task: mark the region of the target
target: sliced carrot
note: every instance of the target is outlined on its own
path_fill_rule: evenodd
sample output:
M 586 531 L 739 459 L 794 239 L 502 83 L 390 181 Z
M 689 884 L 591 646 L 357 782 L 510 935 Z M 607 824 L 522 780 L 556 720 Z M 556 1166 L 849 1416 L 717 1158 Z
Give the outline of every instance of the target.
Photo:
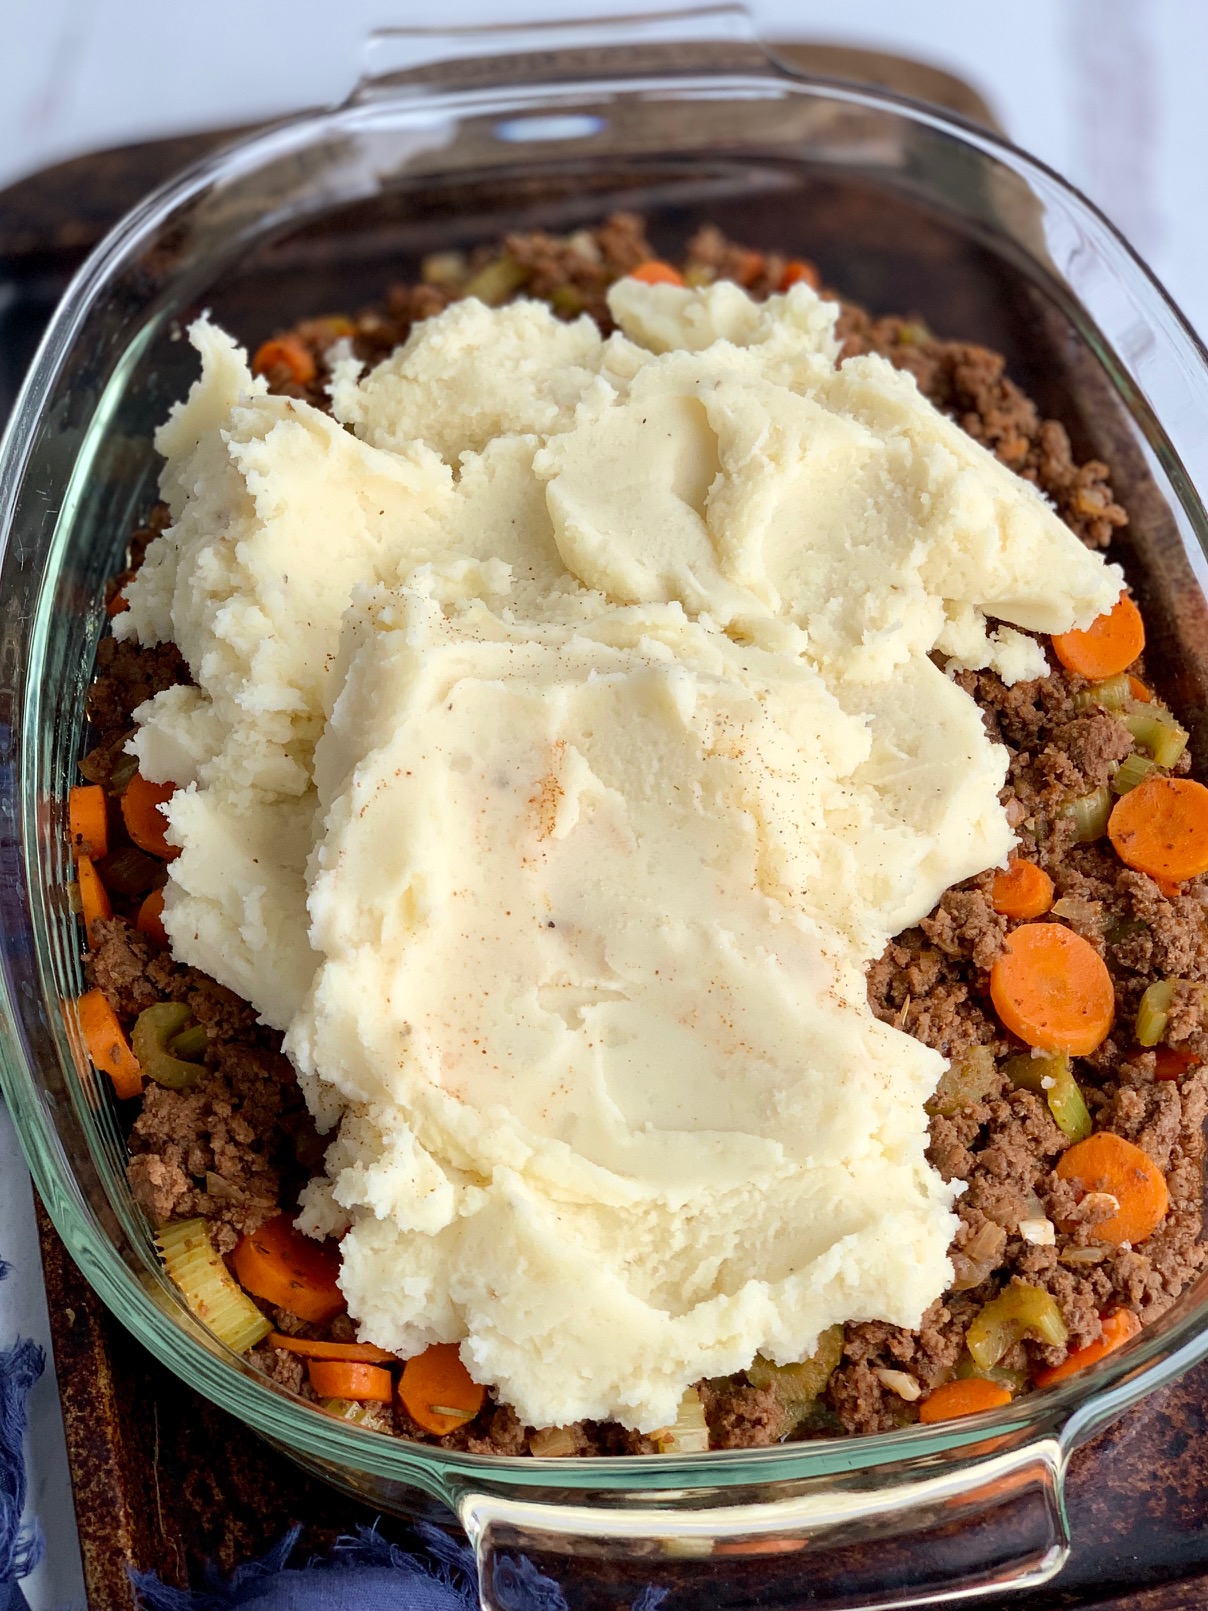
M 1013 931 L 990 973 L 991 999 L 1005 1027 L 1031 1047 L 1085 1057 L 1104 1041 L 1113 1022 L 1115 1001 L 1112 980 L 1102 959 L 1088 941 L 1062 925 L 1051 923 L 1029 923 Z
M 933 1423 L 998 1407 L 1011 1402 L 1012 1392 L 1002 1384 L 978 1377 L 971 1377 L 944 1383 L 935 1388 L 919 1407 L 919 1421 L 926 1423 Z
M 1152 875 L 1153 881 L 1166 899 L 1173 900 L 1181 894 L 1181 885 L 1176 882 Z
M 253 358 L 252 367 L 254 373 L 266 375 L 281 367 L 288 369 L 294 382 L 301 385 L 307 385 L 314 380 L 317 371 L 315 359 L 305 344 L 297 336 L 288 335 L 266 341 L 257 350 Z
M 1142 653 L 1145 643 L 1144 626 L 1140 612 L 1130 597 L 1122 594 L 1110 611 L 1100 616 L 1086 629 L 1054 635 L 1051 641 L 1057 657 L 1066 668 L 1092 681 L 1100 681 L 1125 671 Z
M 150 892 L 141 904 L 136 921 L 136 929 L 166 947 L 170 943 L 162 921 L 164 902 L 164 892 L 162 888 Z
M 1198 1066 L 1202 1059 L 1185 1049 L 1160 1045 L 1155 1049 L 1155 1079 L 1170 1081 L 1179 1079 L 1192 1068 Z
M 1046 913 L 1053 905 L 1054 885 L 1050 876 L 1035 863 L 1022 858 L 1013 858 L 1007 870 L 998 872 L 993 879 L 991 889 L 991 903 L 995 911 L 1010 918 L 1033 919 Z
M 1092 1226 L 1090 1232 L 1095 1240 L 1114 1245 L 1126 1242 L 1134 1246 L 1149 1237 L 1165 1217 L 1170 1202 L 1164 1174 L 1144 1150 L 1110 1131 L 1100 1131 L 1069 1148 L 1058 1160 L 1055 1171 L 1059 1178 L 1079 1185 L 1085 1193 L 1108 1193 L 1116 1199 L 1119 1208 L 1110 1218 Z
M 123 1099 L 139 1096 L 143 1087 L 142 1070 L 122 1029 L 116 1014 L 101 991 L 93 988 L 77 1001 L 77 1013 L 82 1034 L 90 1057 L 95 1066 L 110 1077 L 117 1097 Z
M 288 1215 L 280 1215 L 241 1240 L 231 1256 L 236 1276 L 247 1291 L 288 1311 L 306 1322 L 321 1323 L 346 1308 L 346 1301 L 338 1286 L 339 1256 L 334 1249 L 308 1238 L 294 1228 Z M 354 1396 L 333 1390 L 328 1396 Z
M 1152 775 L 1119 799 L 1108 820 L 1108 835 L 1121 861 L 1159 881 L 1174 885 L 1208 871 L 1208 788 L 1194 780 Z
M 308 1367 L 310 1382 L 316 1393 L 322 1398 L 339 1398 L 360 1401 L 391 1403 L 393 1398 L 393 1381 L 389 1371 L 376 1364 L 349 1361 L 312 1359 Z
M 797 259 L 790 259 L 786 264 L 780 279 L 779 290 L 786 293 L 795 283 L 804 282 L 816 290 L 820 283 L 820 277 L 816 268 L 808 261 Z
M 313 1359 L 376 1364 L 399 1363 L 397 1356 L 372 1344 L 366 1343 L 343 1343 L 292 1336 L 272 1331 L 266 1340 L 269 1345 Z
M 139 848 L 164 860 L 171 860 L 180 854 L 180 848 L 169 844 L 166 838 L 167 822 L 160 808 L 171 800 L 176 786 L 171 783 L 158 784 L 150 782 L 136 771 L 121 797 L 121 808 L 124 821 L 131 840 Z
M 1102 1336 L 1098 1341 L 1069 1353 L 1061 1364 L 1036 1371 L 1034 1379 L 1036 1387 L 1046 1387 L 1071 1376 L 1094 1364 L 1129 1341 L 1142 1330 L 1141 1322 L 1131 1310 L 1120 1309 L 1104 1317 L 1102 1321 Z
M 435 1344 L 405 1363 L 399 1386 L 400 1399 L 411 1418 L 425 1430 L 436 1435 L 445 1435 L 470 1420 L 479 1412 L 485 1399 L 485 1389 L 473 1381 L 461 1360 L 456 1344 Z
M 1134 676 L 1130 675 L 1128 680 L 1131 697 L 1139 703 L 1149 703 L 1153 701 L 1153 695 L 1150 689 L 1140 680 Z
M 111 901 L 103 883 L 90 857 L 80 854 L 77 863 L 77 878 L 80 894 L 82 915 L 86 934 L 91 937 L 92 925 L 98 920 L 112 917 L 113 911 Z
M 671 265 L 659 260 L 648 260 L 629 272 L 629 276 L 646 284 L 667 284 L 684 286 L 683 276 Z
M 96 860 L 106 856 L 108 849 L 108 826 L 105 793 L 101 785 L 87 784 L 70 787 L 68 798 L 68 813 L 69 833 L 73 851 Z
M 735 265 L 733 272 L 735 280 L 744 287 L 749 287 L 760 277 L 766 265 L 765 255 L 755 250 L 744 250 Z

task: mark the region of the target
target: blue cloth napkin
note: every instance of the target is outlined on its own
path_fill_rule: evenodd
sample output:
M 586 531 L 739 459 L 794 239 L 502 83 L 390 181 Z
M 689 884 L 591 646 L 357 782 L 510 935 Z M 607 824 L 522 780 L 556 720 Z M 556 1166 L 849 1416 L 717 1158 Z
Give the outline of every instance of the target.
M 302 1528 L 293 1527 L 267 1555 L 240 1567 L 226 1579 L 211 1569 L 202 1588 L 182 1590 L 163 1584 L 155 1573 L 131 1573 L 142 1611 L 357 1611 L 476 1611 L 479 1601 L 476 1562 L 470 1547 L 432 1525 L 416 1524 L 419 1547 L 407 1550 L 367 1528 L 339 1541 L 327 1556 L 290 1565 Z M 27 1489 L 23 1450 L 29 1391 L 45 1370 L 44 1352 L 33 1340 L 19 1339 L 0 1352 L 0 1611 L 28 1611 L 20 1582 L 40 1561 L 45 1543 L 37 1524 L 22 1525 Z M 502 1554 L 494 1558 L 490 1598 L 501 1611 L 568 1611 L 566 1598 L 556 1581 L 540 1572 L 526 1556 Z M 653 1586 L 642 1589 L 631 1611 L 658 1611 L 669 1590 Z M 0 1281 L 10 1268 L 0 1259 Z
M 17 1580 L 29 1573 L 42 1557 L 44 1541 L 38 1526 L 23 1527 L 21 1520 L 26 1500 L 26 1479 L 23 1446 L 27 1417 L 26 1407 L 29 1390 L 42 1374 L 45 1362 L 43 1350 L 30 1339 L 19 1339 L 6 1349 L 0 1350 L 0 1611 L 18 1611 L 26 1604 Z M 0 1259 L 0 1281 L 9 1274 L 9 1266 Z
M 213 1571 L 205 1588 L 186 1592 L 162 1584 L 154 1574 L 132 1574 L 143 1611 L 318 1611 L 474 1611 L 479 1604 L 475 1562 L 471 1549 L 434 1527 L 419 1523 L 415 1529 L 424 1546 L 424 1553 L 407 1551 L 367 1529 L 339 1541 L 329 1556 L 295 1568 L 287 1565 L 301 1530 L 295 1527 L 266 1557 L 239 1568 L 224 1583 Z M 557 1583 L 540 1572 L 525 1555 L 502 1555 L 495 1561 L 491 1597 L 501 1611 L 568 1611 L 565 1596 Z M 649 1586 L 639 1594 L 632 1611 L 658 1611 L 668 1590 Z

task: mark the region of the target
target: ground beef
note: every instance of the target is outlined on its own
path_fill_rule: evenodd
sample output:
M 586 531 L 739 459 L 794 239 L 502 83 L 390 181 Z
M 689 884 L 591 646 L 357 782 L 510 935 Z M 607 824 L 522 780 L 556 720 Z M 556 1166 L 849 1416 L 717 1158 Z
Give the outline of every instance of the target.
M 303 1358 L 282 1348 L 274 1347 L 266 1343 L 251 1350 L 248 1359 L 273 1382 L 295 1393 L 300 1392 L 306 1379 L 306 1371 Z
M 280 1037 L 260 1027 L 246 1002 L 196 970 L 179 965 L 155 942 L 117 917 L 94 924 L 93 945 L 85 962 L 89 983 L 101 990 L 127 1027 L 147 1008 L 162 1000 L 182 1001 L 207 1032 L 208 1044 L 195 1087 L 177 1091 L 149 1082 L 129 1134 L 128 1176 L 133 1194 L 154 1225 L 199 1214 L 212 1222 L 214 1242 L 225 1252 L 289 1203 L 288 1192 L 319 1165 L 322 1148 L 302 1101 L 292 1066 L 280 1051 Z
M 96 730 L 108 739 L 124 735 L 133 728 L 133 712 L 141 704 L 166 688 L 191 681 L 186 663 L 175 644 L 167 643 L 147 647 L 106 636 L 98 646 L 97 673 L 88 693 L 87 715 Z
M 715 1448 L 735 1448 L 764 1446 L 779 1443 L 792 1424 L 781 1399 L 772 1388 L 752 1386 L 740 1377 L 716 1383 L 701 1383 L 702 1400 L 710 1430 L 710 1447 Z
M 1110 1202 L 1082 1196 L 1054 1170 L 1069 1143 L 1041 1096 L 1015 1088 L 1005 1069 L 1013 1046 L 989 1003 L 989 972 L 1013 925 L 992 908 L 990 874 L 949 891 L 917 927 L 895 938 L 868 971 L 868 998 L 876 1015 L 954 1060 L 993 1054 L 994 1071 L 963 1106 L 931 1116 L 928 1157 L 944 1179 L 965 1181 L 952 1248 L 954 1288 L 931 1306 L 916 1332 L 877 1322 L 850 1323 L 826 1394 L 805 1417 L 788 1411 L 774 1389 L 753 1387 L 744 1374 L 698 1384 L 714 1448 L 762 1446 L 793 1438 L 888 1430 L 916 1419 L 916 1399 L 961 1369 L 967 1326 L 982 1306 L 1013 1281 L 1043 1288 L 1057 1300 L 1074 1348 L 1098 1339 L 1102 1315 L 1123 1304 L 1147 1322 L 1162 1314 L 1208 1261 L 1201 1237 L 1205 1114 L 1208 1110 L 1208 876 L 1171 891 L 1122 865 L 1106 842 L 1079 843 L 1070 802 L 1107 786 L 1134 742 L 1122 718 L 1086 700 L 1087 683 L 1058 664 L 1044 639 L 1051 675 L 1008 688 L 990 671 L 956 674 L 1009 758 L 1002 804 L 1026 854 L 1054 878 L 1058 917 L 1092 943 L 1109 965 L 1117 995 L 1117 1024 L 1101 1048 L 1076 1068 L 1094 1124 L 1135 1142 L 1166 1172 L 1171 1210 L 1140 1248 L 1097 1243 L 1094 1226 L 1113 1212 Z M 150 1085 L 129 1129 L 129 1184 L 152 1223 L 199 1213 L 210 1220 L 220 1250 L 296 1200 L 298 1186 L 321 1166 L 321 1148 L 276 1035 L 264 1029 L 241 999 L 173 958 L 126 919 L 163 872 L 122 841 L 116 812 L 117 847 L 103 865 L 120 916 L 95 925 L 86 970 L 127 1026 L 158 1000 L 183 1001 L 208 1037 L 197 1085 L 183 1092 Z M 372 364 L 404 340 L 415 322 L 442 311 L 474 275 L 503 261 L 514 291 L 544 298 L 562 318 L 587 313 L 611 330 L 605 295 L 613 279 L 656 255 L 637 217 L 624 214 L 565 238 L 537 231 L 425 263 L 425 281 L 393 287 L 382 306 L 308 320 L 287 334 L 313 358 L 314 375 L 305 381 L 271 344 L 257 363 L 273 391 L 327 407 L 328 352 L 341 339 Z M 1101 462 L 1076 463 L 1065 428 L 1044 418 L 1007 376 L 1001 356 L 967 343 L 938 340 L 916 321 L 877 317 L 841 301 L 838 326 L 844 356 L 875 351 L 914 376 L 925 395 L 1006 465 L 1038 486 L 1083 541 L 1101 548 L 1126 521 Z M 118 794 L 131 767 L 125 751 L 137 706 L 162 689 L 190 679 L 174 645 L 146 648 L 104 640 L 88 705 L 94 737 L 84 774 Z M 689 285 L 728 277 L 762 298 L 795 279 L 820 284 L 813 266 L 732 243 L 710 225 L 693 235 L 681 264 Z M 366 1424 L 472 1453 L 524 1454 L 537 1436 L 489 1391 L 480 1414 L 446 1438 L 431 1439 L 400 1406 L 375 1408 Z M 1133 1045 L 1131 1028 L 1143 990 L 1157 977 L 1178 980 L 1164 1040 L 1181 1056 L 1176 1078 L 1162 1078 L 1157 1053 Z M 613 1423 L 585 1422 L 563 1430 L 577 1455 L 650 1453 L 658 1442 Z M 249 1356 L 274 1383 L 313 1398 L 300 1356 L 264 1343 Z M 346 1314 L 321 1327 L 261 1303 L 278 1333 L 349 1341 L 355 1330 Z M 129 568 L 109 584 L 111 608 L 169 516 L 159 505 L 132 539 Z M 1022 1341 L 1000 1363 L 1023 1383 L 1034 1366 L 1058 1363 L 1066 1350 Z M 1020 1223 L 1050 1221 L 1052 1245 L 1026 1240 Z

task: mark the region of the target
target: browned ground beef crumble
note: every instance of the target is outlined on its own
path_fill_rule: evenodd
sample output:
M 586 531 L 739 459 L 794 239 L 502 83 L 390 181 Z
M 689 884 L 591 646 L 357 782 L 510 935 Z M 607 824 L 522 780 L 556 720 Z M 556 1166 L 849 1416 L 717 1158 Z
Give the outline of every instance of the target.
M 1064 903 L 1059 915 L 1105 957 L 1118 996 L 1115 1029 L 1098 1051 L 1077 1063 L 1077 1076 L 1095 1123 L 1139 1144 L 1167 1174 L 1170 1212 L 1142 1248 L 1112 1247 L 1094 1241 L 1091 1215 L 1052 1169 L 1069 1142 L 1039 1096 L 1013 1088 L 1001 1068 L 1012 1047 L 988 1001 L 988 973 L 1012 924 L 991 908 L 988 873 L 947 892 L 931 915 L 892 942 L 868 972 L 869 999 L 876 1014 L 950 1057 L 975 1045 L 991 1047 L 1000 1064 L 985 1099 L 931 1122 L 930 1160 L 945 1178 L 967 1181 L 954 1248 L 955 1288 L 933 1304 L 916 1333 L 875 1321 L 846 1325 L 842 1360 L 814 1411 L 792 1437 L 878 1431 L 912 1422 L 918 1410 L 884 1383 L 879 1371 L 907 1371 L 924 1393 L 953 1374 L 972 1315 L 1013 1280 L 1044 1288 L 1057 1300 L 1075 1348 L 1100 1337 L 1100 1315 L 1123 1305 L 1148 1323 L 1166 1309 L 1208 1260 L 1200 1237 L 1208 1063 L 1175 1080 L 1155 1080 L 1155 1054 L 1135 1046 L 1131 1032 L 1140 995 L 1157 976 L 1208 982 L 1208 877 L 1191 880 L 1171 899 L 1148 877 L 1123 866 L 1105 841 L 1076 844 L 1067 802 L 1106 783 L 1133 743 L 1120 718 L 1105 709 L 1078 710 L 1074 697 L 1085 684 L 1054 661 L 1049 678 L 1006 688 L 993 673 L 960 673 L 959 682 L 980 704 L 988 733 L 1011 755 L 1003 801 L 1024 853 L 1048 870 Z M 203 1079 L 189 1092 L 149 1085 L 129 1132 L 131 1191 L 154 1223 L 197 1214 L 206 1218 L 221 1252 L 295 1200 L 302 1182 L 321 1167 L 322 1149 L 277 1034 L 262 1027 L 239 997 L 173 958 L 132 926 L 139 901 L 166 877 L 162 864 L 123 843 L 99 866 L 118 915 L 96 927 L 86 970 L 126 1024 L 159 999 L 184 1000 L 210 1034 Z M 978 346 L 934 338 L 915 321 L 876 317 L 842 302 L 839 326 L 844 356 L 875 351 L 914 375 L 923 393 L 1012 469 L 1036 484 L 1085 543 L 1102 547 L 1128 518 L 1114 500 L 1106 465 L 1074 462 L 1065 428 L 1045 419 L 1005 375 L 1001 357 Z M 518 267 L 518 293 L 543 297 L 567 318 L 585 311 L 610 330 L 605 294 L 613 279 L 655 255 L 633 216 L 618 215 L 599 228 L 561 240 L 541 233 L 507 237 L 503 247 Z M 84 773 L 119 794 L 131 763 L 122 754 L 139 703 L 189 675 L 174 645 L 145 648 L 103 641 L 88 706 L 94 734 Z M 379 309 L 304 323 L 294 331 L 316 358 L 316 379 L 301 387 L 285 365 L 267 370 L 270 388 L 327 407 L 325 350 L 342 335 L 366 362 L 378 361 L 457 294 L 445 284 L 395 287 Z M 777 1393 L 738 1376 L 699 1384 L 715 1448 L 767 1445 L 783 1438 L 789 1426 Z M 760 298 L 779 288 L 786 259 L 734 245 L 708 227 L 690 241 L 682 267 L 690 284 L 727 276 Z M 381 1429 L 474 1452 L 525 1454 L 531 1430 L 490 1395 L 474 1422 L 439 1440 L 418 1429 L 399 1405 L 377 1415 Z M 1200 996 L 1184 990 L 1172 1009 L 1167 1040 L 1208 1060 L 1208 1025 Z M 572 1428 L 578 1454 L 649 1452 L 652 1441 L 610 1422 Z M 301 1358 L 263 1344 L 250 1356 L 272 1380 L 311 1398 Z M 347 1315 L 320 1329 L 263 1304 L 279 1330 L 349 1340 L 355 1332 Z M 1067 1350 L 1023 1341 L 1001 1363 L 1020 1372 L 1060 1362 Z M 112 581 L 110 598 L 127 583 L 167 517 L 161 505 L 131 541 L 130 569 Z M 1040 1216 L 1056 1223 L 1055 1246 L 1033 1245 L 1019 1236 L 1019 1221 Z M 468 260 L 471 273 L 496 253 L 485 247 Z

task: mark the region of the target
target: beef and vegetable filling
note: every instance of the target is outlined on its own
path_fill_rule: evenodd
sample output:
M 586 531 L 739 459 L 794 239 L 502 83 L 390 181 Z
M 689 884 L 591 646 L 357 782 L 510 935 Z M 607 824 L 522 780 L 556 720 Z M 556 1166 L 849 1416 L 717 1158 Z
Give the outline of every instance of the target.
M 321 1168 L 323 1149 L 277 1035 L 229 990 L 171 957 L 160 918 L 169 847 L 159 806 L 171 791 L 143 780 L 125 749 L 139 704 L 189 676 L 178 650 L 104 640 L 88 704 L 93 736 L 70 807 L 89 984 L 79 1015 L 95 1063 L 109 1075 L 128 1119 L 130 1188 L 158 1231 L 168 1269 L 198 1312 L 274 1381 L 370 1427 L 473 1452 L 560 1455 L 736 1447 L 884 1429 L 972 1412 L 1089 1367 L 1167 1309 L 1206 1263 L 1201 1227 L 1208 1046 L 1208 791 L 1192 781 L 1185 733 L 1145 680 L 1143 622 L 1127 596 L 1091 629 L 1045 642 L 1052 674 L 1008 688 L 991 672 L 957 674 L 1011 760 L 1002 802 L 1019 841 L 1014 862 L 948 891 L 928 918 L 893 941 L 868 975 L 873 1011 L 951 1060 L 930 1105 L 930 1160 L 946 1180 L 962 1180 L 952 1286 L 912 1332 L 874 1321 L 831 1328 L 810 1360 L 780 1368 L 759 1357 L 747 1372 L 690 1389 L 675 1427 L 646 1436 L 607 1422 L 532 1429 L 469 1378 L 450 1344 L 406 1363 L 356 1340 L 335 1280 L 339 1259 L 289 1226 L 299 1190 Z M 393 288 L 381 308 L 310 320 L 264 344 L 253 362 L 273 391 L 327 407 L 328 351 L 339 340 L 372 365 L 405 339 L 412 325 L 467 295 L 495 305 L 521 295 L 544 300 L 565 319 L 588 313 L 608 332 L 607 287 L 626 273 L 695 286 L 732 278 L 758 299 L 818 275 L 810 264 L 737 246 L 710 227 L 697 233 L 678 266 L 658 261 L 637 218 L 622 216 L 562 240 L 539 233 L 508 237 L 500 247 L 427 259 L 422 283 Z M 843 356 L 874 352 L 913 374 L 926 397 L 1045 495 L 1085 544 L 1103 548 L 1126 519 L 1100 462 L 1075 463 L 1064 427 L 1041 418 L 992 353 L 841 302 Z M 109 612 L 124 608 L 123 589 L 167 517 L 160 506 L 130 542 L 130 569 L 110 583 Z

